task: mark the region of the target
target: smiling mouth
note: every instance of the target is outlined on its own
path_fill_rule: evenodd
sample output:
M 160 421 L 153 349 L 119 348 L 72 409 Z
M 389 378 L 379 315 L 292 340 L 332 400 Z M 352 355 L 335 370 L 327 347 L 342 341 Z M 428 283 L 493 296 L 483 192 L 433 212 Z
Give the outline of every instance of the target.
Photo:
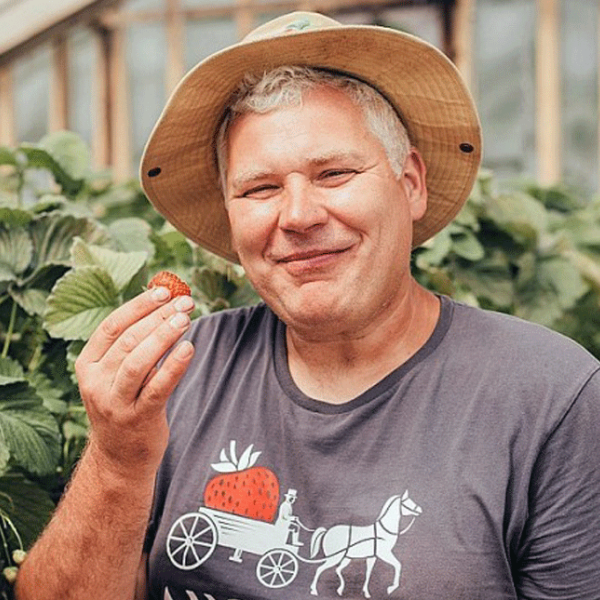
M 284 256 L 285 257 L 275 260 L 279 263 L 297 263 L 314 260 L 323 259 L 344 253 L 350 248 L 348 246 L 340 249 L 323 249 L 299 252 Z

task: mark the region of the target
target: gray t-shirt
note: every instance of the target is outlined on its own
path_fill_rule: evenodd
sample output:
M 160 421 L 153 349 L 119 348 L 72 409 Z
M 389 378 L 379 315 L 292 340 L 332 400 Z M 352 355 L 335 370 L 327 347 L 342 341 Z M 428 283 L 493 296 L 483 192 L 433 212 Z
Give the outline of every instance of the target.
M 151 600 L 243 600 L 319 598 L 360 598 L 421 600 L 600 599 L 600 363 L 583 349 L 560 335 L 508 316 L 482 311 L 442 298 L 441 318 L 431 338 L 412 358 L 359 397 L 339 406 L 308 399 L 294 384 L 287 366 L 284 326 L 265 305 L 220 313 L 197 321 L 188 335 L 196 347 L 195 361 L 169 401 L 171 440 L 158 476 L 154 511 L 147 538 Z

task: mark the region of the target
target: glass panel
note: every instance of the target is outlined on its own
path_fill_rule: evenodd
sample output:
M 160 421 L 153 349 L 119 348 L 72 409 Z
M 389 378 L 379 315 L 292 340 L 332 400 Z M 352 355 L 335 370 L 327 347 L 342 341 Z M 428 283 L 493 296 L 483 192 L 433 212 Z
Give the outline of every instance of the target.
M 230 45 L 234 44 L 237 40 L 237 31 L 235 22 L 231 19 L 221 19 L 219 20 L 189 21 L 186 25 L 186 35 L 185 64 L 188 69 L 209 55 Z
M 563 173 L 565 181 L 589 191 L 598 189 L 598 30 L 598 0 L 580 0 L 576 2 L 563 0 L 561 7 L 561 17 L 562 101 L 562 155 Z
M 36 142 L 47 133 L 48 125 L 51 61 L 51 50 L 48 45 L 44 45 L 14 62 L 14 97 L 15 123 L 15 133 L 17 143 L 24 142 Z
M 439 7 L 428 5 L 430 6 L 415 6 L 397 7 L 389 9 L 379 9 L 368 12 L 364 11 L 340 14 L 333 17 L 342 22 L 348 24 L 377 24 L 397 29 L 417 36 L 440 48 L 442 47 L 442 25 Z
M 96 49 L 92 33 L 87 29 L 78 29 L 71 33 L 69 39 L 69 128 L 78 133 L 91 147 L 93 134 L 93 121 L 92 116 L 93 112 L 100 108 L 93 106 L 93 78 L 95 74 L 96 60 Z
M 126 0 L 124 5 L 124 9 L 129 12 L 137 11 L 150 10 L 165 9 L 165 0 Z
M 484 137 L 484 165 L 495 170 L 498 176 L 514 176 L 522 173 L 532 176 L 536 176 L 535 137 L 535 51 L 536 11 L 535 0 L 479 0 L 477 4 L 474 47 L 473 53 L 476 73 L 475 94 L 481 118 Z
M 134 172 L 135 172 L 148 137 L 166 102 L 166 85 L 165 80 L 167 49 L 165 30 L 161 24 L 150 24 L 148 25 L 132 25 L 127 31 L 127 39 L 126 56 L 129 78 L 129 97 L 130 105 L 129 110 L 131 129 Z

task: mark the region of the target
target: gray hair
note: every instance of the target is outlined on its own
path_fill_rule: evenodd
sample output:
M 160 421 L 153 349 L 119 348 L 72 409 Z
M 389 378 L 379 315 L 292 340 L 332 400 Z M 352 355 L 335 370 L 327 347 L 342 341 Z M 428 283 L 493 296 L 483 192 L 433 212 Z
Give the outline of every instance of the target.
M 386 98 L 371 86 L 350 76 L 321 69 L 299 66 L 282 66 L 260 75 L 248 75 L 243 79 L 233 97 L 217 135 L 216 144 L 217 162 L 223 189 L 225 189 L 227 169 L 227 150 L 228 132 L 237 117 L 247 113 L 266 113 L 284 106 L 299 106 L 305 93 L 319 86 L 328 86 L 343 92 L 362 110 L 368 128 L 379 140 L 383 146 L 393 171 L 397 176 L 401 175 L 405 160 L 410 150 L 410 142 L 408 134 L 398 114 Z

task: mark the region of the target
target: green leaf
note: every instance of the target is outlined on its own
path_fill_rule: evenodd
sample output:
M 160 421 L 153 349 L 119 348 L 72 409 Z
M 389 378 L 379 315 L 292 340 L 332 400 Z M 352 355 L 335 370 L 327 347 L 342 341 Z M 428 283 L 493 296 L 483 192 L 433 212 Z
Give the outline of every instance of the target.
M 145 264 L 147 259 L 147 253 L 143 251 L 133 252 L 118 252 L 98 246 L 87 244 L 78 237 L 73 244 L 71 251 L 72 263 L 75 268 L 89 266 L 98 266 L 104 268 L 111 277 L 118 291 L 122 291 Z
M 44 169 L 50 172 L 56 181 L 65 193 L 71 196 L 75 196 L 82 188 L 83 182 L 73 179 L 57 161 L 54 157 L 45 150 L 37 146 L 28 144 L 22 144 L 20 148 L 27 160 L 27 166 L 30 168 L 37 168 Z
M 25 288 L 23 289 L 15 288 L 10 291 L 12 297 L 23 310 L 30 315 L 42 316 L 46 309 L 46 301 L 49 293 L 45 290 L 30 288 Z
M 55 213 L 50 213 L 39 216 L 32 225 L 31 233 L 34 244 L 38 266 L 43 267 L 50 264 L 71 266 L 70 255 L 70 249 L 74 239 L 80 237 L 90 243 L 104 244 L 110 240 L 106 231 L 101 225 L 88 218 L 77 218 L 71 215 L 62 215 Z
M 0 146 L 0 165 L 8 165 L 17 166 L 18 162 L 16 154 L 11 148 L 4 146 Z
M 60 455 L 61 447 L 61 441 L 60 434 L 56 420 L 48 410 L 43 407 L 42 401 L 35 392 L 34 388 L 26 383 L 16 383 L 0 387 L 0 447 L 8 451 L 11 461 L 30 472 L 37 475 L 47 475 L 55 472 Z
M 154 256 L 155 248 L 150 238 L 152 233 L 152 229 L 148 223 L 140 218 L 127 218 L 119 219 L 111 223 L 108 227 L 109 233 L 117 243 L 118 249 L 122 251 L 141 251 L 146 252 L 150 260 Z
M 48 298 L 44 326 L 51 336 L 68 340 L 84 340 L 88 338 L 104 318 L 119 305 L 119 296 L 113 280 L 105 270 L 99 267 L 82 267 L 68 272 L 57 282 Z
M 464 229 L 460 234 L 452 237 L 452 250 L 459 256 L 467 260 L 474 262 L 483 259 L 485 255 L 485 250 L 479 241 L 473 233 L 467 229 Z
M 430 266 L 439 266 L 450 253 L 452 246 L 452 240 L 448 229 L 444 229 L 425 243 L 421 248 L 417 250 L 416 259 L 416 263 L 419 268 L 426 270 Z
M 21 474 L 11 473 L 0 478 L 0 511 L 6 515 L 12 522 L 17 530 L 26 550 L 30 548 L 36 540 L 49 520 L 55 506 L 48 493 L 40 487 L 24 478 Z M 12 547 L 17 550 L 17 545 Z
M 8 228 L 15 227 L 24 227 L 34 218 L 31 212 L 23 209 L 3 206 L 4 207 L 0 207 L 0 223 L 4 224 L 4 226 Z
M 77 181 L 81 180 L 89 173 L 90 159 L 89 150 L 87 145 L 82 138 L 75 133 L 70 131 L 59 131 L 48 134 L 41 139 L 39 146 L 48 152 L 67 174 L 72 180 Z
M 16 275 L 22 274 L 30 264 L 33 256 L 33 245 L 29 235 L 25 229 L 21 228 L 6 229 L 0 225 L 0 262 Z
M 0 357 L 0 386 L 25 381 L 25 375 L 22 366 L 16 361 L 8 357 Z
M 547 212 L 543 205 L 537 200 L 525 193 L 517 191 L 511 194 L 505 194 L 489 199 L 486 205 L 487 217 L 492 219 L 498 227 L 513 236 L 518 242 L 527 246 L 535 245 L 540 235 L 547 228 Z

